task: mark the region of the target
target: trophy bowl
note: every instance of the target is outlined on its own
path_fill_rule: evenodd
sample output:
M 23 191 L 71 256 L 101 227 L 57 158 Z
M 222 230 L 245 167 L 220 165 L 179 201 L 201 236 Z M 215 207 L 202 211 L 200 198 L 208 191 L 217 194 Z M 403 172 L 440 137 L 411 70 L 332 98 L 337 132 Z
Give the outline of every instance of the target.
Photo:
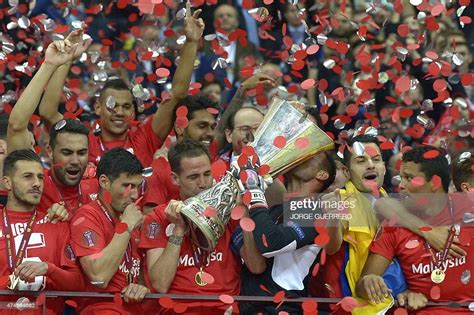
M 274 97 L 272 103 L 259 128 L 255 131 L 254 140 L 250 145 L 255 149 L 260 161 L 260 165 L 268 165 L 270 169 L 270 175 L 274 178 L 284 173 L 320 152 L 334 148 L 334 143 L 330 137 L 305 115 L 304 111 L 297 108 L 305 105 L 298 103 L 290 102 Z M 225 175 L 221 181 L 214 186 L 185 201 L 181 212 L 188 222 L 191 229 L 191 240 L 198 247 L 208 252 L 214 250 L 218 240 L 224 234 L 226 225 L 230 218 L 231 211 L 235 207 L 240 190 L 237 180 L 232 170 Z M 283 136 L 286 141 L 285 148 L 278 148 L 274 143 L 274 139 L 278 136 Z M 206 211 L 209 207 L 215 210 L 215 216 L 210 217 L 205 215 Z

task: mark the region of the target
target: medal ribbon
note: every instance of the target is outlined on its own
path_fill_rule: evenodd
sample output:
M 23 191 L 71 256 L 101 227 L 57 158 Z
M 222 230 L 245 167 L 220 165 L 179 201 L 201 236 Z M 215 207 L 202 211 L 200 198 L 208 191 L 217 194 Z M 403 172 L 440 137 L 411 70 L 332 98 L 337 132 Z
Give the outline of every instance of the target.
M 76 209 L 76 210 L 80 207 L 85 204 L 83 198 L 81 186 L 81 182 L 79 182 L 78 187 L 78 205 Z M 60 190 L 56 185 L 54 185 L 59 195 L 60 200 L 61 202 L 61 200 L 65 202 L 65 199 L 62 194 Z M 51 175 L 49 175 L 49 177 L 52 183 L 54 184 L 54 182 Z M 69 210 L 68 208 L 67 210 Z M 81 180 L 82 182 L 82 179 Z
M 431 251 L 431 246 L 427 243 L 426 243 L 433 257 L 435 268 L 441 270 L 442 263 L 447 259 L 449 251 L 454 239 L 456 231 L 454 225 L 455 220 L 454 219 L 454 211 L 451 198 L 448 195 L 448 202 L 450 214 L 452 221 L 453 225 L 451 227 L 442 252 L 440 259 L 437 259 L 435 254 Z
M 23 235 L 18 251 L 18 253 L 15 253 L 14 237 L 13 237 L 8 217 L 7 211 L 4 207 L 3 211 L 3 227 L 4 235 L 6 243 L 6 249 L 8 266 L 10 273 L 13 273 L 16 268 L 20 265 L 23 259 L 29 240 L 31 236 L 33 227 L 36 223 L 36 219 L 37 215 L 36 209 L 34 210 L 30 220 L 27 225 L 27 228 Z
M 131 235 L 128 243 L 126 252 L 125 253 L 125 264 L 130 273 L 131 273 L 132 263 L 132 254 Z M 109 212 L 108 212 L 106 208 L 101 201 L 100 198 L 96 198 L 100 208 L 104 214 L 105 216 L 115 229 L 115 223 Z

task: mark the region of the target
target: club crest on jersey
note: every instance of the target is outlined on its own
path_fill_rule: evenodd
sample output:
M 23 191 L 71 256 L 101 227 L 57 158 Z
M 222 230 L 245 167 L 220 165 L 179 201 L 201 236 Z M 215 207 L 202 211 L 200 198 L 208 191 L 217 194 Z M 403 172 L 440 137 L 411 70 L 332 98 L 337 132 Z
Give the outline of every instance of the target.
M 66 257 L 67 257 L 72 261 L 76 261 L 76 256 L 70 244 L 68 244 L 65 249 L 65 253 Z
M 86 246 L 91 247 L 93 247 L 95 244 L 95 234 L 91 231 L 87 230 L 89 231 L 84 232 L 83 236 L 83 240 Z
M 147 237 L 151 239 L 155 239 L 159 231 L 159 227 L 161 226 L 155 222 L 151 222 L 150 224 L 149 222 L 148 228 Z

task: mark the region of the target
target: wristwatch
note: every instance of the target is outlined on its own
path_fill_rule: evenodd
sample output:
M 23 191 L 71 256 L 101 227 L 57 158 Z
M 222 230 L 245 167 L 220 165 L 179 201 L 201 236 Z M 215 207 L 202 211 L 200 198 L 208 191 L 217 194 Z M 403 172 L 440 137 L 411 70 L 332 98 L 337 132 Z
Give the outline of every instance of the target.
M 168 242 L 174 245 L 179 246 L 183 243 L 183 239 L 184 237 L 182 236 L 172 235 L 168 238 Z

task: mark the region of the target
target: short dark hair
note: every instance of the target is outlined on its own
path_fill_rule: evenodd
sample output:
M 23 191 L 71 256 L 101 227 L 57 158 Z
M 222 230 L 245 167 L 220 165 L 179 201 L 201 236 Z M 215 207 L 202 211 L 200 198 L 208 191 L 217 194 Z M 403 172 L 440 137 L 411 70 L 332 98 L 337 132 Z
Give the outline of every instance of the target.
M 435 147 L 427 145 L 424 145 L 413 148 L 402 155 L 402 163 L 413 162 L 420 165 L 420 170 L 425 176 L 426 180 L 431 180 L 433 176 L 437 175 L 441 178 L 442 186 L 445 192 L 448 192 L 450 181 L 450 168 L 449 163 L 444 153 L 439 149 Z M 437 151 L 438 155 L 433 158 L 425 158 L 424 155 L 427 152 L 432 150 Z
M 103 154 L 97 167 L 97 177 L 104 175 L 108 177 L 112 181 L 118 178 L 122 174 L 126 174 L 129 176 L 142 174 L 143 170 L 143 166 L 139 159 L 135 155 L 128 151 L 122 148 L 113 148 Z
M 16 162 L 21 161 L 31 161 L 38 162 L 41 166 L 42 164 L 40 157 L 33 151 L 29 149 L 19 149 L 21 150 L 16 150 L 10 153 L 5 159 L 3 165 L 3 174 L 6 176 L 10 176 L 15 166 Z
M 114 78 L 107 81 L 104 85 L 100 93 L 100 95 L 99 99 L 103 101 L 102 98 L 105 93 L 105 91 L 109 89 L 118 90 L 126 90 L 130 92 L 130 88 L 129 87 L 123 79 L 118 78 Z
M 0 113 L 0 139 L 6 140 L 7 136 L 8 128 L 9 117 L 9 113 L 3 112 L 4 113 Z M 34 131 L 34 125 L 30 122 L 28 122 L 28 126 L 27 127 L 29 131 L 33 133 Z
M 343 153 L 343 162 L 346 167 L 349 167 L 352 154 L 352 147 L 355 142 L 366 143 L 371 143 L 376 144 L 376 145 L 380 150 L 380 142 L 375 136 L 367 135 L 363 134 L 365 135 L 358 135 L 349 139 Z M 350 146 L 351 150 L 348 148 Z
M 181 170 L 181 159 L 186 158 L 198 157 L 202 155 L 206 155 L 211 161 L 211 158 L 207 148 L 200 142 L 195 140 L 190 139 L 186 139 L 181 141 L 174 144 L 170 149 L 168 153 L 168 158 L 172 172 L 179 173 Z
M 219 111 L 217 103 L 213 101 L 209 98 L 205 96 L 201 95 L 195 96 L 189 96 L 189 95 L 181 101 L 176 107 L 173 113 L 173 122 L 175 122 L 177 117 L 176 111 L 180 106 L 184 106 L 188 109 L 187 118 L 189 120 L 193 119 L 196 111 L 202 110 L 213 109 Z M 217 114 L 214 115 L 217 116 Z
M 50 134 L 50 138 L 49 143 L 53 150 L 57 142 L 57 138 L 58 134 L 67 133 L 86 135 L 84 136 L 88 137 L 89 133 L 89 129 L 81 122 L 74 119 L 68 118 L 59 121 L 55 124 L 51 126 L 49 134 Z
M 331 151 L 326 151 L 323 153 L 325 157 L 321 164 L 322 170 L 324 170 L 328 173 L 328 177 L 324 183 L 323 188 L 322 186 L 321 192 L 326 190 L 329 186 L 331 186 L 334 181 L 336 177 L 337 167 L 334 159 L 333 159 Z
M 256 107 L 252 106 L 244 106 L 232 112 L 230 116 L 228 118 L 226 124 L 227 129 L 231 130 L 232 131 L 234 129 L 235 125 L 235 118 L 238 112 L 239 112 L 244 109 L 252 109 L 264 116 L 264 113 Z
M 474 152 L 469 152 L 472 154 L 467 158 L 460 159 L 461 156 L 459 156 L 451 162 L 451 172 L 454 185 L 457 191 L 462 191 L 461 186 L 462 182 L 470 182 L 474 180 L 474 172 L 473 168 L 474 164 Z

